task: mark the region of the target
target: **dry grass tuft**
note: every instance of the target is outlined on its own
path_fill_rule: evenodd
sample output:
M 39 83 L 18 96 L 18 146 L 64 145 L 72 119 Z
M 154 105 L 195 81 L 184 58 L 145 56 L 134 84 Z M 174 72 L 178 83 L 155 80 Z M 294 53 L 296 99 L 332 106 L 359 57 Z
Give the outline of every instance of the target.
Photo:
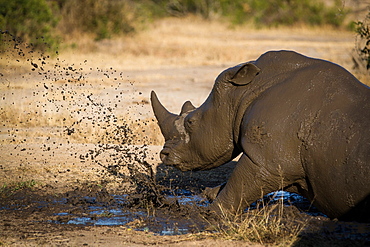
M 256 243 L 289 246 L 295 242 L 299 234 L 304 228 L 306 226 L 307 222 L 295 218 L 294 214 L 289 214 L 288 211 L 292 210 L 292 207 L 285 206 L 282 200 L 279 200 L 279 202 L 271 205 L 266 204 L 262 201 L 257 203 L 256 209 L 249 209 L 246 213 L 234 215 L 223 213 L 220 217 L 220 224 L 215 228 L 222 238 L 233 240 L 241 240 Z

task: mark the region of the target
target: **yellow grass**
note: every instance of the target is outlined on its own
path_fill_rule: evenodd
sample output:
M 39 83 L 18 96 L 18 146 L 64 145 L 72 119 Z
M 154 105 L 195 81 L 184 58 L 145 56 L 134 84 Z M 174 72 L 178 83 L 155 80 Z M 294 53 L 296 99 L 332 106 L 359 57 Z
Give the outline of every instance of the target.
M 271 244 L 281 246 L 291 246 L 298 238 L 299 233 L 303 230 L 307 223 L 306 221 L 296 218 L 290 218 L 285 211 L 285 207 L 282 202 L 272 205 L 261 205 L 256 209 L 252 210 L 248 210 L 248 212 L 240 215 L 222 215 L 218 228 L 216 228 L 222 238 L 233 240 L 241 240 L 255 243 L 266 244 Z
M 208 22 L 196 17 L 188 17 L 184 19 L 170 18 L 156 22 L 145 30 L 133 36 L 101 41 L 93 44 L 90 37 L 83 37 L 79 40 L 70 42 L 79 47 L 73 53 L 87 54 L 91 52 L 97 55 L 97 60 L 114 55 L 119 65 L 126 69 L 138 68 L 151 68 L 161 66 L 192 66 L 222 64 L 232 64 L 254 59 L 266 51 L 286 49 L 293 50 L 312 56 L 330 60 L 346 66 L 343 62 L 350 66 L 350 61 L 345 61 L 347 54 L 354 48 L 354 34 L 343 30 L 338 31 L 327 28 L 311 28 L 287 27 L 276 29 L 267 29 L 257 30 L 247 26 L 237 27 L 231 27 L 224 23 L 214 21 Z
M 339 64 L 352 72 L 351 53 L 354 47 L 354 33 L 332 30 L 328 28 L 286 28 L 257 30 L 247 26 L 235 27 L 216 21 L 210 22 L 194 17 L 188 17 L 183 19 L 171 18 L 161 20 L 154 23 L 146 29 L 134 35 L 96 42 L 87 36 L 78 36 L 64 44 L 65 48 L 58 57 L 47 58 L 43 72 L 39 69 L 31 72 L 32 67 L 27 59 L 39 63 L 39 53 L 27 53 L 25 58 L 17 56 L 17 50 L 3 55 L 0 64 L 3 69 L 0 87 L 0 128 L 12 128 L 13 133 L 18 128 L 23 128 L 26 136 L 47 136 L 54 132 L 49 129 L 58 128 L 56 136 L 64 136 L 66 127 L 73 127 L 73 123 L 80 120 L 87 115 L 94 119 L 80 123 L 74 134 L 67 136 L 68 140 L 76 142 L 96 142 L 103 132 L 96 123 L 104 121 L 104 109 L 111 107 L 115 116 L 122 121 L 131 121 L 130 127 L 135 132 L 138 140 L 150 139 L 152 144 L 160 144 L 163 140 L 153 118 L 148 100 L 150 91 L 159 87 L 167 87 L 170 80 L 171 86 L 178 85 L 169 95 L 163 95 L 165 102 L 171 98 L 169 108 L 179 110 L 181 103 L 177 98 L 183 92 L 183 82 L 191 82 L 192 93 L 186 97 L 195 97 L 199 105 L 210 90 L 215 76 L 224 68 L 249 60 L 253 60 L 266 51 L 286 49 L 297 51 L 306 55 L 326 59 Z M 69 74 L 68 65 L 87 76 L 80 82 Z M 195 74 L 187 74 L 171 73 L 171 69 L 194 68 Z M 101 109 L 97 107 L 93 109 L 86 98 L 90 93 L 96 102 L 105 105 Z M 212 73 L 199 79 L 204 69 L 215 66 Z M 368 76 L 360 77 L 365 83 L 369 83 Z M 109 78 L 105 75 L 105 71 L 111 73 Z M 42 128 L 49 128 L 44 134 Z M 8 130 L 1 130 L 2 135 Z M 23 138 L 18 133 L 17 138 Z

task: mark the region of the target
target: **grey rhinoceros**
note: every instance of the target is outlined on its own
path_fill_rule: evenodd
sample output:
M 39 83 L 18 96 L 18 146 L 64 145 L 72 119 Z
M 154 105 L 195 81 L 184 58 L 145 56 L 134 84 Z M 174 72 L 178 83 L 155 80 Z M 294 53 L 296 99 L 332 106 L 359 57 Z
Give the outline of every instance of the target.
M 370 221 L 370 89 L 339 65 L 326 61 L 307 57 L 292 51 L 271 51 L 262 55 L 255 61 L 247 62 L 225 70 L 217 78 L 213 88 L 207 99 L 199 108 L 195 108 L 189 101 L 183 104 L 180 115 L 169 113 L 159 101 L 155 93 L 151 93 L 151 103 L 165 141 L 160 157 L 164 164 L 174 166 L 184 171 L 191 170 L 207 170 L 224 164 L 242 154 L 226 185 L 215 189 L 217 196 L 210 207 L 213 211 L 221 208 L 227 212 L 237 212 L 258 199 L 264 194 L 281 189 L 301 194 L 313 202 L 316 207 L 330 217 L 347 220 Z

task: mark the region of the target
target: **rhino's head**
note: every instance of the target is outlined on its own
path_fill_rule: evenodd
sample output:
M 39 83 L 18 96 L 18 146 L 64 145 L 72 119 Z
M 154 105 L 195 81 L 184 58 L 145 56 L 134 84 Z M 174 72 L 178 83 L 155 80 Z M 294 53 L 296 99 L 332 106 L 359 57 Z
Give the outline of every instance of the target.
M 173 165 L 184 171 L 189 170 L 204 170 L 219 166 L 229 161 L 238 155 L 240 151 L 236 146 L 234 138 L 235 134 L 234 131 L 238 131 L 239 126 L 235 126 L 235 122 L 238 117 L 238 109 L 243 92 L 240 88 L 245 86 L 252 82 L 256 75 L 259 73 L 260 69 L 252 63 L 246 63 L 230 68 L 222 72 L 217 78 L 213 89 L 205 102 L 199 108 L 195 108 L 190 101 L 184 103 L 179 115 L 174 114 L 169 112 L 159 101 L 156 94 L 152 90 L 151 97 L 152 107 L 163 135 L 165 139 L 165 143 L 160 155 L 162 162 L 167 165 Z

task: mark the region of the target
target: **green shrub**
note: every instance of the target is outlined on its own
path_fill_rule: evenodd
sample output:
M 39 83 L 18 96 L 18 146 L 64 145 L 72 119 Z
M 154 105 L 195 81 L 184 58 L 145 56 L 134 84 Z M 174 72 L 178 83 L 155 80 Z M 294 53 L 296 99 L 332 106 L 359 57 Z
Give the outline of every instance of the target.
M 161 1 L 159 2 L 165 3 L 164 6 L 167 11 L 170 15 L 181 16 L 182 16 L 192 13 L 190 14 L 195 14 L 201 16 L 205 18 L 209 18 L 214 14 L 220 11 L 221 9 L 219 5 L 221 1 L 201 0 L 171 0 L 169 1 Z
M 250 5 L 253 12 L 254 20 L 257 25 L 267 26 L 290 25 L 298 24 L 319 25 L 329 24 L 337 27 L 341 25 L 344 19 L 345 15 L 344 11 L 339 11 L 341 8 L 340 1 L 335 1 L 334 6 L 330 7 L 324 5 L 323 1 L 311 0 L 268 0 L 264 1 L 254 0 L 250 0 Z
M 0 30 L 7 31 L 15 37 L 19 38 L 24 42 L 31 43 L 34 48 L 42 50 L 55 50 L 58 44 L 58 40 L 54 34 L 53 36 L 53 28 L 57 25 L 57 20 L 53 14 L 51 6 L 44 0 L 0 0 Z
M 366 70 L 370 70 L 370 29 L 369 25 L 370 21 L 370 10 L 364 21 L 361 22 L 359 21 L 355 23 L 356 26 L 355 31 L 358 35 L 356 45 L 356 50 L 359 56 L 358 62 L 364 64 L 366 66 Z M 356 65 L 360 67 L 360 64 Z
M 59 4 L 61 11 L 62 22 L 61 24 L 62 32 L 66 34 L 76 32 L 94 33 L 96 40 L 106 39 L 111 37 L 115 34 L 123 34 L 131 32 L 134 30 L 133 22 L 134 16 L 134 8 L 130 1 L 94 0 L 59 0 Z
M 316 25 L 331 25 L 337 27 L 342 25 L 347 12 L 343 9 L 341 0 L 334 0 L 332 6 L 325 5 L 323 0 L 187 0 L 64 0 L 0 0 L 0 30 L 7 31 L 15 37 L 20 38 L 25 42 L 32 43 L 35 48 L 43 50 L 49 49 L 54 50 L 58 44 L 55 27 L 59 19 L 58 34 L 67 38 L 79 33 L 91 33 L 95 35 L 95 40 L 110 38 L 115 35 L 127 34 L 135 31 L 138 26 L 169 15 L 182 16 L 193 13 L 206 19 L 226 19 L 234 24 L 242 24 L 248 22 L 254 22 L 257 27 L 301 24 Z
M 209 18 L 222 16 L 227 17 L 235 24 L 241 24 L 250 21 L 254 21 L 257 26 L 267 26 L 290 25 L 298 24 L 319 25 L 328 24 L 337 27 L 343 24 L 346 12 L 342 7 L 341 0 L 335 0 L 333 6 L 326 6 L 323 1 L 317 0 L 233 0 L 218 0 L 214 1 L 208 0 L 169 0 L 167 1 L 157 1 L 165 4 L 168 12 L 173 15 L 181 16 L 189 13 L 199 15 L 205 18 Z

